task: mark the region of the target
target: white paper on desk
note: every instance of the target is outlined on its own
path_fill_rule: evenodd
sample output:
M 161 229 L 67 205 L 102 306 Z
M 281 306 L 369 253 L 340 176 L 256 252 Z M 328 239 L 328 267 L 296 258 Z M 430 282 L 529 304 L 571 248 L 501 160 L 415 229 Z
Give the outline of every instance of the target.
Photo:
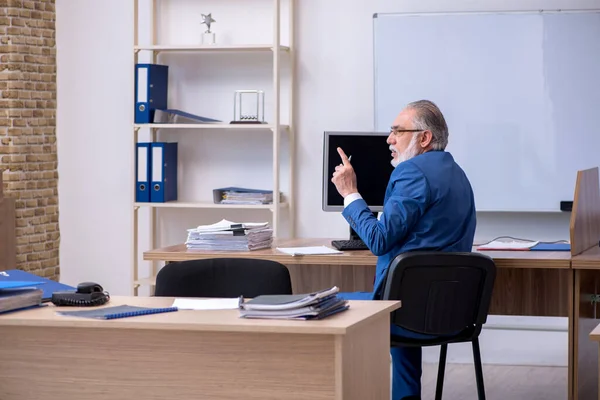
M 479 250 L 525 250 L 529 249 L 533 247 L 539 243 L 538 241 L 525 242 L 509 241 L 504 241 L 494 240 L 494 241 L 481 245 L 476 248 Z
M 250 229 L 263 228 L 268 226 L 268 222 L 257 223 L 249 222 L 243 223 L 235 222 L 224 219 L 216 223 L 208 225 L 201 225 L 192 230 L 199 232 L 207 232 L 226 231 L 231 230 L 233 225 L 241 225 L 240 228 Z
M 310 255 L 333 254 L 338 254 L 343 252 L 326 246 L 308 246 L 306 247 L 286 247 L 288 248 L 277 247 L 277 250 L 293 256 L 300 255 Z
M 182 310 L 214 310 L 235 309 L 239 308 L 240 300 L 239 298 L 229 298 L 207 299 L 198 299 L 180 298 L 176 298 L 172 306 Z

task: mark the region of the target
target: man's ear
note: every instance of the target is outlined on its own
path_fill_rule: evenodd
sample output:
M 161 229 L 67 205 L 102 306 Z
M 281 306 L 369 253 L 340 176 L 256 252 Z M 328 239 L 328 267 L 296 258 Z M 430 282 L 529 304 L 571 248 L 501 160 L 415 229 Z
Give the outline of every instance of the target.
M 428 130 L 427 130 L 423 132 L 420 139 L 420 143 L 419 143 L 422 148 L 427 148 L 431 144 L 433 137 L 432 132 Z

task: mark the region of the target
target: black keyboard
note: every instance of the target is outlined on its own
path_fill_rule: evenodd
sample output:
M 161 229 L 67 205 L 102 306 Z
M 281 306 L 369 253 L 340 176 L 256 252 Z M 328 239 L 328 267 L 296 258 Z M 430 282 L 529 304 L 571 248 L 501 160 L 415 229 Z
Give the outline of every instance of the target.
M 358 239 L 352 240 L 334 240 L 331 242 L 332 246 L 339 250 L 368 250 L 368 248 L 363 241 Z

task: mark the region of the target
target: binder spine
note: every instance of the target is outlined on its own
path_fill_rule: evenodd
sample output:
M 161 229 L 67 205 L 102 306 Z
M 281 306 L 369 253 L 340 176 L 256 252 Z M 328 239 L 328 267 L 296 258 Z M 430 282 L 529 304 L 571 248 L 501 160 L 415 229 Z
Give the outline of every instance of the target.
M 136 195 L 136 202 L 150 202 L 150 193 L 151 189 L 150 185 L 151 163 L 151 154 L 150 149 L 151 143 L 147 142 L 141 142 L 136 144 L 136 153 L 135 157 L 136 159 L 136 187 L 135 191 Z
M 168 66 L 164 65 L 143 63 L 135 64 L 135 81 L 134 85 L 135 95 L 134 123 L 154 123 L 155 110 L 163 110 L 167 109 L 168 87 Z

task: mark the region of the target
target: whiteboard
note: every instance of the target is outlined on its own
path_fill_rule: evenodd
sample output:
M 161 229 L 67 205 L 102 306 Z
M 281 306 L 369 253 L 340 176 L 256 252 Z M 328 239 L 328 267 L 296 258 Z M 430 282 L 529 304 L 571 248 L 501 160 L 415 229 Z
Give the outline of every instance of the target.
M 488 13 L 376 14 L 373 19 L 374 35 L 374 71 L 375 131 L 387 130 L 398 113 L 409 102 L 420 99 L 430 99 L 439 106 L 445 117 L 450 131 L 448 150 L 463 168 L 471 181 L 478 211 L 559 211 L 560 201 L 572 201 L 577 170 L 600 165 L 600 10 L 584 12 L 522 12 Z

